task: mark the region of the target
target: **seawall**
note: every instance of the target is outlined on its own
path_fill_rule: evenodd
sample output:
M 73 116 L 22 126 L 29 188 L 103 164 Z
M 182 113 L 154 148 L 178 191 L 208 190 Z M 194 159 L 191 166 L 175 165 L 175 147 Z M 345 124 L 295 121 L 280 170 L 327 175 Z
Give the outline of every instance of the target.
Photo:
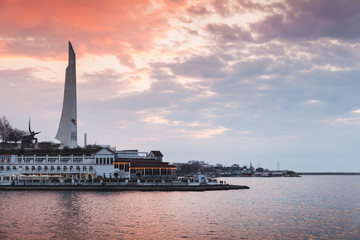
M 2 185 L 4 186 L 0 186 L 0 190 L 5 191 L 14 191 L 12 190 L 19 191 L 41 190 L 52 191 L 65 191 L 63 190 L 70 191 L 211 191 L 228 190 L 249 189 L 249 186 L 237 185 L 209 185 L 187 186 L 141 186 L 133 185 L 129 186 L 125 185 L 121 186 L 89 186 L 71 185 L 49 186 L 17 186 L 6 186 Z

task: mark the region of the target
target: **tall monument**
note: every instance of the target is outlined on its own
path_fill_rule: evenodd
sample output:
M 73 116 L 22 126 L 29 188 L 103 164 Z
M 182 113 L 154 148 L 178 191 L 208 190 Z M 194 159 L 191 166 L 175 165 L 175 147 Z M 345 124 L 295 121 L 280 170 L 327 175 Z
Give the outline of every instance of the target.
M 72 47 L 71 42 L 69 42 L 69 58 L 68 65 L 66 71 L 64 93 L 63 105 L 61 117 L 57 134 L 55 138 L 61 142 L 64 147 L 75 148 L 77 147 L 77 111 L 76 88 L 76 76 L 75 55 L 74 51 Z

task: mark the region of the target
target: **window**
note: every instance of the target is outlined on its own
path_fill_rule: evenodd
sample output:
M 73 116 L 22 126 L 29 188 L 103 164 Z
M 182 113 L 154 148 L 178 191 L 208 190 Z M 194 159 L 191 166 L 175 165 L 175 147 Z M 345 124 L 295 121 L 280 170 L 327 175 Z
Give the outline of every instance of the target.
M 51 166 L 50 170 L 53 171 L 55 170 L 54 166 Z
M 35 158 L 35 162 L 41 163 L 47 158 Z
M 73 166 L 70 166 L 70 171 L 74 170 L 73 169 Z
M 66 171 L 67 169 L 66 165 L 65 167 L 64 165 L 63 170 Z
M 109 159 L 108 157 L 107 160 L 107 164 L 110 164 Z
M 10 167 L 8 165 L 6 168 L 7 171 L 10 171 Z
M 76 163 L 81 163 L 82 162 L 82 158 L 73 158 L 73 162 Z
M 89 168 L 89 171 L 93 171 L 93 167 L 91 165 Z
M 76 169 L 78 171 L 80 171 L 80 166 L 77 166 Z
M 48 158 L 48 162 L 50 163 L 54 163 L 59 159 L 57 158 Z
M 96 158 L 96 164 L 99 164 L 99 158 Z
M 27 165 L 25 168 L 25 171 L 29 171 L 29 167 Z
M 13 166 L 13 170 L 16 170 L 16 166 Z
M 38 171 L 41 171 L 42 167 L 41 169 L 41 166 L 38 166 Z
M 34 171 L 35 171 L 35 166 L 32 166 L 31 170 Z
M 86 166 L 83 166 L 83 170 L 84 172 L 88 170 L 87 169 Z
M 59 166 L 57 166 L 57 171 L 60 171 L 61 167 Z
M 44 168 L 44 171 L 47 171 L 48 169 L 48 167 L 46 165 Z

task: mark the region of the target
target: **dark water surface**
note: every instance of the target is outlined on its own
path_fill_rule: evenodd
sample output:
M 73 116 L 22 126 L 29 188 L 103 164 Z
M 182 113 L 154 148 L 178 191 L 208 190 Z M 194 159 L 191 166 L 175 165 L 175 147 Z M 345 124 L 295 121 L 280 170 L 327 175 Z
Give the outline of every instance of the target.
M 115 192 L 29 191 L 0 191 L 0 239 L 187 239 L 351 239 L 360 239 L 360 176 L 304 176 L 300 178 L 223 178 L 229 183 L 250 186 L 249 190 L 216 191 L 204 192 Z

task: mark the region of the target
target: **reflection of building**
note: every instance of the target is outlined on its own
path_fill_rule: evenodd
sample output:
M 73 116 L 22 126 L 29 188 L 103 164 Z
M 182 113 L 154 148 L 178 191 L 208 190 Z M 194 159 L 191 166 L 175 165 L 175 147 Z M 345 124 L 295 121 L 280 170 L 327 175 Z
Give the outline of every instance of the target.
M 166 180 L 174 179 L 176 167 L 155 158 L 154 152 L 162 154 L 158 151 L 154 151 L 149 153 L 140 153 L 136 150 L 128 151 L 113 151 L 105 148 L 89 156 L 52 156 L 48 155 L 42 156 L 26 155 L 28 156 L 6 155 L 0 155 L 0 185 L 17 184 L 25 184 L 29 183 L 34 184 L 38 183 L 47 184 L 56 184 L 59 182 L 70 182 L 74 183 L 87 182 L 94 184 L 101 181 L 113 182 L 135 180 L 141 179 Z
M 67 69 L 66 67 L 66 72 L 64 92 L 63 105 L 61 117 L 57 134 L 55 138 L 61 142 L 64 147 L 75 148 L 77 147 L 77 112 L 76 89 L 76 72 L 75 57 L 75 53 L 70 42 L 69 43 L 69 61 Z

